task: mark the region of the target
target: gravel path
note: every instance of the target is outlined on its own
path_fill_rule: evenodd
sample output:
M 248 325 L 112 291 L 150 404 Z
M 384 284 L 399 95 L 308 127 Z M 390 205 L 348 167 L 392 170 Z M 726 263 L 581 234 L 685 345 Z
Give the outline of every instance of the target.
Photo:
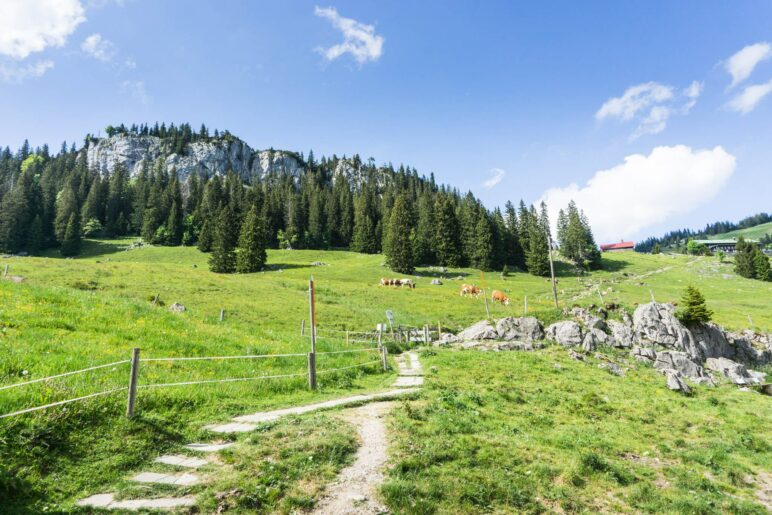
M 327 492 L 314 511 L 315 514 L 358 515 L 367 515 L 387 513 L 388 509 L 379 501 L 377 490 L 383 479 L 382 470 L 387 462 L 387 443 L 386 430 L 383 418 L 392 406 L 392 402 L 378 402 L 348 410 L 344 415 L 344 420 L 355 425 L 361 442 L 353 464 L 342 470 L 337 480 L 328 487 Z

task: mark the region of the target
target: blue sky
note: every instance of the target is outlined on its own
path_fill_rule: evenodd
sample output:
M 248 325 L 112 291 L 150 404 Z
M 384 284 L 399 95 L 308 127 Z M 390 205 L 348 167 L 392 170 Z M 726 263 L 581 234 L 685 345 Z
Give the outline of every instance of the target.
M 231 130 L 253 146 L 374 157 L 377 162 L 407 163 L 463 190 L 471 189 L 490 207 L 507 201 L 548 199 L 553 209 L 573 198 L 587 211 L 600 241 L 642 237 L 680 226 L 699 226 L 718 219 L 733 219 L 771 208 L 772 118 L 772 2 L 557 2 L 336 1 L 332 3 L 297 1 L 4 0 L 0 7 L 0 145 L 17 148 L 26 137 L 34 145 L 76 140 L 116 123 L 175 121 Z

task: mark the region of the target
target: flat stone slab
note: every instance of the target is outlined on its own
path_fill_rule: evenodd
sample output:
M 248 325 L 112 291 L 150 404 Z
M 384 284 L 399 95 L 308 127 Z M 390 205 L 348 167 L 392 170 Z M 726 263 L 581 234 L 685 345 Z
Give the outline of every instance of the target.
M 221 450 L 229 447 L 233 445 L 232 441 L 231 443 L 210 444 L 202 443 L 193 443 L 185 445 L 184 447 L 189 450 L 201 452 L 217 452 Z
M 144 483 L 148 483 L 165 484 L 179 486 L 190 486 L 198 483 L 199 479 L 198 476 L 187 473 L 174 474 L 149 472 L 142 472 L 131 478 L 132 481 Z
M 154 460 L 156 462 L 174 466 L 190 468 L 197 468 L 205 465 L 209 463 L 208 461 L 204 459 L 180 455 L 165 455 L 159 457 Z
M 195 505 L 195 496 L 173 497 L 166 497 L 150 499 L 136 499 L 116 501 L 113 494 L 97 494 L 77 502 L 77 506 L 88 506 L 97 508 L 108 509 L 138 510 L 141 509 L 171 509 L 179 507 L 187 507 Z
M 412 387 L 419 386 L 423 385 L 424 379 L 422 376 L 399 376 L 394 384 L 395 387 L 403 388 L 408 387 Z
M 232 422 L 230 423 L 215 425 L 206 426 L 205 429 L 213 432 L 220 433 L 235 433 L 252 431 L 256 428 L 256 424 L 252 424 L 236 422 Z

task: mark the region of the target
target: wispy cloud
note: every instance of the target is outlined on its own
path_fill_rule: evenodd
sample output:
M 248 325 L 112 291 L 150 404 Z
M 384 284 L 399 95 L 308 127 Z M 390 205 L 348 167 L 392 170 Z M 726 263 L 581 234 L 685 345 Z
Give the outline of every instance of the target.
M 321 8 L 316 5 L 315 14 L 330 21 L 334 27 L 342 33 L 345 41 L 327 48 L 319 47 L 315 50 L 323 55 L 328 61 L 332 61 L 348 53 L 360 64 L 370 61 L 377 61 L 383 53 L 384 38 L 376 34 L 374 26 L 365 24 L 350 18 L 342 17 L 334 7 Z
M 636 237 L 643 229 L 665 221 L 674 216 L 690 212 L 714 198 L 726 184 L 734 172 L 736 162 L 735 157 L 719 146 L 712 149 L 698 150 L 682 145 L 655 147 L 649 155 L 636 154 L 627 156 L 622 163 L 610 169 L 596 172 L 585 185 L 571 184 L 565 187 L 549 189 L 541 197 L 549 206 L 551 220 L 556 220 L 557 210 L 573 200 L 585 211 L 599 239 L 608 241 Z
M 668 121 L 673 114 L 685 115 L 695 106 L 703 88 L 702 82 L 694 81 L 686 88 L 679 92 L 671 86 L 652 81 L 629 87 L 620 97 L 612 97 L 605 102 L 595 114 L 596 120 L 616 119 L 622 121 L 628 121 L 637 120 L 638 124 L 631 135 L 629 140 L 634 140 L 646 134 L 656 134 L 661 132 L 666 128 Z
M 490 178 L 483 182 L 483 187 L 488 190 L 493 188 L 500 183 L 506 174 L 505 170 L 498 168 L 494 168 L 489 172 L 491 173 Z
M 116 46 L 110 41 L 103 38 L 98 32 L 87 37 L 81 44 L 81 50 L 93 58 L 106 62 L 111 61 L 115 56 L 117 52 Z
M 24 59 L 33 53 L 42 51 L 48 47 L 61 47 L 80 24 L 85 21 L 84 9 L 79 0 L 1 0 L 0 5 L 0 54 L 16 59 Z
M 135 81 L 127 80 L 121 83 L 121 91 L 128 96 L 144 105 L 150 104 L 150 97 L 147 92 L 144 81 L 140 80 Z
M 729 87 L 733 87 L 747 79 L 751 75 L 758 64 L 772 57 L 772 45 L 767 42 L 759 42 L 745 47 L 727 59 L 724 65 L 725 69 L 732 77 L 732 82 Z
M 24 65 L 4 63 L 0 62 L 0 81 L 8 83 L 20 83 L 29 78 L 40 77 L 50 69 L 54 67 L 54 62 L 50 60 L 45 60 Z
M 746 87 L 742 92 L 737 95 L 728 103 L 726 107 L 742 114 L 746 114 L 754 110 L 763 99 L 772 92 L 772 79 L 768 82 Z

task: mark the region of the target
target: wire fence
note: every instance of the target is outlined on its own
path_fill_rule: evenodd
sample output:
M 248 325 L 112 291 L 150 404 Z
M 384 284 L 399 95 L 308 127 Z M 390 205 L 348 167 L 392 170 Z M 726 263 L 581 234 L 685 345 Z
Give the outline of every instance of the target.
M 316 375 L 370 366 L 380 363 L 384 371 L 388 369 L 385 346 L 309 353 L 295 353 L 252 355 L 202 356 L 157 357 L 140 358 L 139 349 L 134 349 L 132 358 L 21 382 L 0 386 L 0 391 L 8 390 L 38 384 L 48 385 L 55 380 L 110 368 L 114 370 L 122 365 L 131 364 L 128 385 L 57 401 L 0 414 L 0 419 L 21 415 L 63 405 L 109 395 L 119 392 L 128 392 L 127 416 L 133 416 L 136 408 L 136 394 L 137 390 L 223 383 L 232 383 L 250 381 L 271 380 L 307 377 L 312 390 L 316 387 Z M 304 371 L 281 374 L 268 374 L 244 377 L 233 377 L 153 383 L 140 383 L 138 372 L 141 364 L 160 363 L 241 360 L 258 360 L 305 357 L 306 365 Z M 316 370 L 316 356 L 333 356 L 374 352 L 379 354 L 379 359 L 343 366 Z

